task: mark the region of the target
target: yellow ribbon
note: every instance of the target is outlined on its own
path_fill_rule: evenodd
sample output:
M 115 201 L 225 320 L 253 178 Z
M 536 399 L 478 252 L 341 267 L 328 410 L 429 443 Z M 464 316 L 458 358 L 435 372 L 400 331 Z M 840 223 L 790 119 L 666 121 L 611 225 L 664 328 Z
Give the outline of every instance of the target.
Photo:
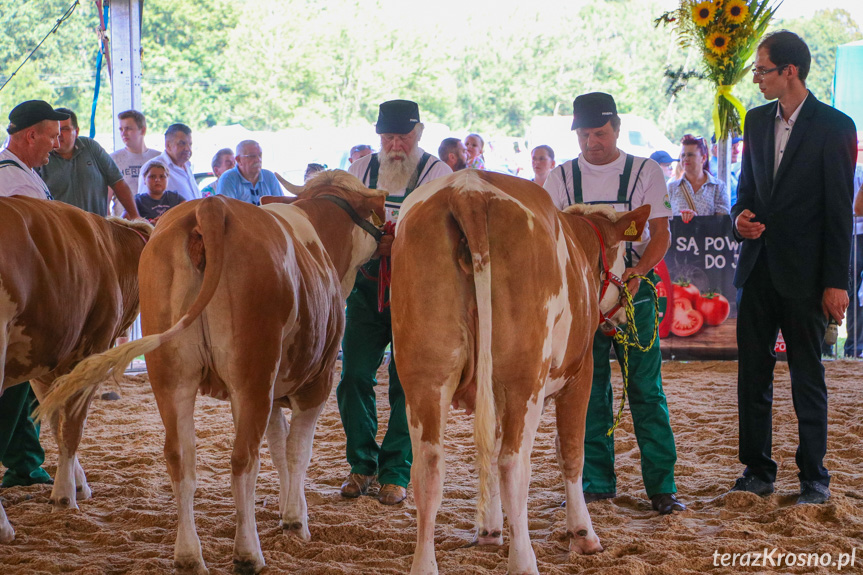
M 722 96 L 735 107 L 739 114 L 740 118 L 741 135 L 744 128 L 744 122 L 746 111 L 744 106 L 741 101 L 732 94 L 733 85 L 721 85 L 717 87 L 714 102 L 713 111 L 714 133 L 717 140 L 722 139 L 727 135 L 721 131 L 721 125 L 719 115 L 719 98 Z

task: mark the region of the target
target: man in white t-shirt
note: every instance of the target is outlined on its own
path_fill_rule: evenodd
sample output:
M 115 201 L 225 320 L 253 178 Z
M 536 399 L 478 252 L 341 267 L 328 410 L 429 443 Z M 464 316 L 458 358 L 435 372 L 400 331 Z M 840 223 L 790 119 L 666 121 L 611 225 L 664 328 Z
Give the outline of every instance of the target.
M 156 158 L 169 167 L 167 190 L 178 193 L 186 200 L 198 199 L 202 197 L 191 168 L 192 144 L 192 131 L 186 124 L 176 123 L 168 127 L 165 133 L 165 151 Z M 142 179 L 139 178 L 138 193 L 146 193 L 147 189 Z M 149 160 L 141 168 L 142 174 L 147 166 Z
M 23 195 L 43 199 L 52 199 L 47 187 L 42 178 L 33 170 L 48 163 L 51 151 L 59 147 L 59 121 L 69 119 L 69 115 L 56 111 L 46 102 L 39 100 L 30 100 L 17 105 L 9 114 L 10 123 L 7 129 L 9 136 L 6 147 L 0 153 L 0 196 Z
M 347 300 L 345 335 L 343 339 L 342 376 L 337 388 L 338 405 L 346 436 L 346 457 L 352 469 L 341 487 L 341 494 L 346 497 L 358 497 L 365 494 L 376 475 L 381 486 L 377 499 L 383 504 L 394 505 L 404 500 L 410 476 L 412 453 L 404 396 L 393 359 L 389 365 L 389 391 L 390 415 L 387 432 L 380 446 L 376 441 L 377 417 L 375 394 L 376 373 L 392 340 L 390 309 L 378 310 L 378 282 L 366 278 L 378 276 L 380 259 L 370 261 L 357 276 L 354 287 Z M 348 171 L 370 188 L 386 190 L 388 194 L 385 202 L 388 222 L 395 222 L 402 202 L 418 186 L 451 173 L 450 167 L 418 146 L 423 130 L 417 103 L 405 100 L 393 100 L 380 104 L 376 131 L 381 137 L 381 151 L 358 159 L 352 163 Z M 383 240 L 378 251 L 383 258 L 390 255 Z
M 18 195 L 42 199 L 51 199 L 47 186 L 33 169 L 48 164 L 50 152 L 59 147 L 60 121 L 69 119 L 69 115 L 56 111 L 46 102 L 39 100 L 25 101 L 14 108 L 9 115 L 10 124 L 7 129 L 9 139 L 5 148 L 0 153 L 0 197 Z M 1 487 L 49 483 L 52 479 L 41 467 L 45 457 L 44 452 L 39 442 L 39 430 L 30 416 L 31 406 L 36 399 L 28 381 L 3 390 L 0 380 L 0 460 L 7 469 L 3 476 Z
M 136 193 L 139 188 L 139 176 L 141 168 L 147 161 L 160 155 L 159 151 L 147 148 L 144 139 L 147 129 L 145 116 L 137 110 L 128 110 L 118 114 L 120 135 L 125 145 L 123 149 L 118 150 L 111 154 L 111 158 L 115 161 L 127 185 Z M 121 216 L 124 210 L 123 206 L 113 198 L 113 192 L 109 189 L 109 204 L 112 215 Z
M 654 275 L 653 269 L 663 258 L 670 244 L 669 218 L 671 213 L 663 172 L 655 161 L 626 154 L 617 148 L 620 124 L 615 102 L 611 95 L 595 91 L 575 98 L 572 129 L 576 131 L 582 152 L 576 160 L 564 163 L 550 173 L 544 186 L 559 210 L 576 203 L 613 205 L 617 211 L 627 211 L 647 204 L 651 206 L 651 215 L 641 241 L 632 246 L 631 259 L 622 277 L 634 295 L 636 329 L 645 342 L 653 331 L 656 319 L 654 303 L 648 285 L 631 276 Z M 641 452 L 642 477 L 653 508 L 663 514 L 685 510 L 685 506 L 677 500 L 674 476 L 676 449 L 661 379 L 661 353 L 658 338 L 647 352 L 629 350 L 629 400 L 635 433 Z M 614 438 L 606 433 L 612 427 L 615 408 L 611 384 L 610 348 L 613 344 L 619 361 L 623 356 L 623 348 L 599 330 L 595 333 L 593 349 L 594 369 L 591 395 L 587 413 L 583 486 L 587 502 L 616 497 L 616 476 L 614 470 Z

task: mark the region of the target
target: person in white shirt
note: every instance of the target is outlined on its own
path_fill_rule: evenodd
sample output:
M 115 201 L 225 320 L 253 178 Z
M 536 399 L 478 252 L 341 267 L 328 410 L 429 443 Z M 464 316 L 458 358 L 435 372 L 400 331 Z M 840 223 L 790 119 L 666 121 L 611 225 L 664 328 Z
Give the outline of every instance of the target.
M 654 160 L 627 155 L 617 147 L 621 121 L 613 97 L 607 93 L 596 92 L 578 96 L 574 101 L 572 130 L 576 131 L 582 154 L 574 160 L 562 164 L 549 174 L 544 186 L 560 210 L 575 203 L 612 205 L 618 211 L 627 211 L 646 204 L 651 206 L 650 220 L 640 242 L 634 243 L 622 279 L 634 294 L 635 325 L 639 334 L 653 333 L 656 317 L 652 295 L 647 284 L 631 276 L 653 276 L 654 283 L 659 281 L 653 269 L 663 258 L 670 244 L 669 219 L 671 212 L 663 171 Z M 677 499 L 674 471 L 677 456 L 666 400 L 662 386 L 660 341 L 656 340 L 645 353 L 635 348 L 629 352 L 629 401 L 635 433 L 641 453 L 642 478 L 653 508 L 662 515 L 685 510 L 686 506 Z M 585 502 L 616 497 L 616 475 L 614 469 L 614 437 L 606 432 L 612 427 L 614 409 L 611 384 L 610 349 L 613 344 L 619 361 L 623 358 L 622 346 L 597 329 L 593 346 L 594 369 L 591 395 L 587 411 L 583 483 Z
M 378 276 L 380 260 L 375 258 L 357 274 L 355 286 L 347 300 L 346 322 L 344 339 L 342 376 L 337 388 L 338 405 L 346 436 L 346 456 L 352 470 L 341 487 L 341 495 L 353 498 L 365 494 L 376 475 L 381 486 L 377 499 L 383 504 L 394 505 L 404 500 L 410 476 L 412 453 L 403 392 L 393 359 L 389 365 L 389 399 L 391 411 L 387 432 L 381 445 L 376 442 L 377 418 L 375 396 L 376 372 L 392 339 L 390 309 L 378 310 L 378 282 L 366 278 Z M 450 167 L 418 146 L 423 130 L 417 103 L 405 100 L 393 100 L 381 104 L 376 129 L 381 138 L 381 151 L 353 161 L 348 171 L 369 188 L 387 190 L 386 202 L 387 222 L 396 222 L 402 201 L 418 186 L 451 173 Z M 382 257 L 389 257 L 388 245 L 382 241 L 379 252 Z
M 136 110 L 128 110 L 118 114 L 120 136 L 126 147 L 112 153 L 111 157 L 117 165 L 122 175 L 124 180 L 131 190 L 135 191 L 139 190 L 139 176 L 141 168 L 147 161 L 160 155 L 158 150 L 149 149 L 146 145 L 144 140 L 147 130 L 145 115 Z M 113 191 L 109 189 L 109 195 L 108 200 L 111 212 L 114 216 L 122 216 L 124 208 L 114 196 Z
M 6 147 L 0 153 L 0 196 L 23 195 L 43 199 L 52 199 L 47 186 L 34 169 L 42 166 L 48 163 L 51 151 L 59 148 L 60 121 L 69 119 L 69 115 L 56 111 L 46 102 L 39 100 L 30 100 L 17 105 L 9 114 L 10 123 L 7 129 L 9 136 Z
M 192 131 L 186 124 L 176 123 L 168 127 L 165 133 L 165 151 L 156 158 L 169 167 L 169 175 L 167 189 L 178 193 L 186 200 L 198 199 L 202 197 L 191 168 L 192 144 Z M 139 179 L 138 193 L 146 193 L 147 189 L 143 181 Z M 141 167 L 141 173 L 147 168 L 147 162 Z

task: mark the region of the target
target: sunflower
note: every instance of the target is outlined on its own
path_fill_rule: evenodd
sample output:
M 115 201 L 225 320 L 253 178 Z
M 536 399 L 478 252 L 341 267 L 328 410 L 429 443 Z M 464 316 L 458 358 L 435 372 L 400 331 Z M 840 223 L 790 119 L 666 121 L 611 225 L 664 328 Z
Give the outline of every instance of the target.
M 706 39 L 706 44 L 710 51 L 719 56 L 722 56 L 728 50 L 730 39 L 728 35 L 720 31 L 717 31 L 710 34 Z
M 713 19 L 717 9 L 716 5 L 712 1 L 708 0 L 696 4 L 692 9 L 692 18 L 695 24 L 700 27 L 706 27 Z
M 749 8 L 744 0 L 729 0 L 725 7 L 725 13 L 727 21 L 734 24 L 740 24 L 744 22 L 748 16 Z

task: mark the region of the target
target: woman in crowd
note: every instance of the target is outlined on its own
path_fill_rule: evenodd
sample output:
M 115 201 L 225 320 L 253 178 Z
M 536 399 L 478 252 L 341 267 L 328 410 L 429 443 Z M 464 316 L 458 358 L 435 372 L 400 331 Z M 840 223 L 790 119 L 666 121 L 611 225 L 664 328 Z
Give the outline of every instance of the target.
M 228 148 L 223 148 L 218 151 L 212 159 L 211 166 L 216 179 L 201 190 L 203 197 L 208 197 L 215 194 L 218 186 L 218 181 L 222 173 L 235 167 L 236 163 L 234 152 Z
M 547 145 L 539 145 L 532 150 L 531 154 L 532 166 L 534 173 L 534 179 L 532 180 L 540 186 L 543 186 L 550 172 L 555 166 L 555 158 L 553 149 Z
M 690 222 L 695 215 L 726 215 L 730 213 L 729 197 L 724 182 L 717 179 L 708 171 L 709 161 L 709 153 L 704 138 L 686 134 L 681 141 L 680 164 L 684 172 L 679 179 L 672 179 L 667 183 L 669 197 L 672 205 L 673 216 L 680 215 L 685 223 Z
M 464 144 L 468 152 L 468 158 L 467 167 L 484 170 L 485 168 L 485 163 L 483 155 L 484 145 L 484 140 L 479 134 L 473 133 L 467 136 L 464 141 Z

